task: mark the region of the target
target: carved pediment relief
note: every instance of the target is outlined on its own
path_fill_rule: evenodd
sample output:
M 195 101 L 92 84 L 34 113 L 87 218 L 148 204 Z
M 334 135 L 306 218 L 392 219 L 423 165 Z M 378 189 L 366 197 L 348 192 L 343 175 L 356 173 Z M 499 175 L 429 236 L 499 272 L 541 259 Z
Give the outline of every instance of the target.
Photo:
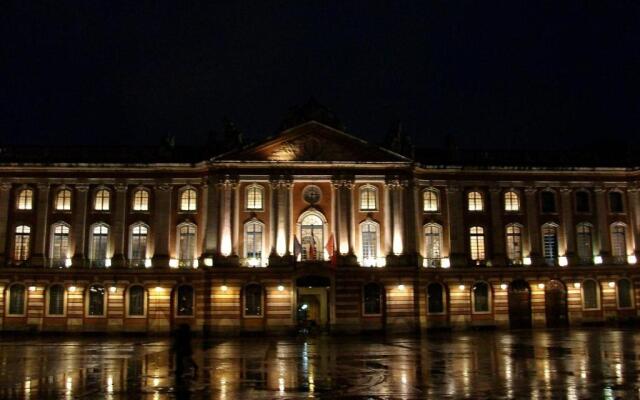
M 272 161 L 339 161 L 356 160 L 362 157 L 347 147 L 336 143 L 321 137 L 314 137 L 305 135 L 280 144 L 276 146 L 267 154 L 267 158 Z

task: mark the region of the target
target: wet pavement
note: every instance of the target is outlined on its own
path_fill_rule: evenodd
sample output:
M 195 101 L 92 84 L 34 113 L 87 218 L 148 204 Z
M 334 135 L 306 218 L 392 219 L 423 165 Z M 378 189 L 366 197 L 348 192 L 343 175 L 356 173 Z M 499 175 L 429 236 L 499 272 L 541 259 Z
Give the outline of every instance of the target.
M 330 337 L 290 338 L 268 337 L 197 339 L 192 341 L 193 357 L 199 367 L 197 376 L 174 377 L 170 338 L 59 337 L 37 338 L 2 337 L 0 343 L 0 399 L 56 398 L 157 399 L 171 398 L 188 399 L 297 399 L 314 398 L 383 399 L 512 398 L 557 399 L 591 399 L 638 398 L 640 394 L 640 330 L 594 329 L 435 333 L 420 337 Z

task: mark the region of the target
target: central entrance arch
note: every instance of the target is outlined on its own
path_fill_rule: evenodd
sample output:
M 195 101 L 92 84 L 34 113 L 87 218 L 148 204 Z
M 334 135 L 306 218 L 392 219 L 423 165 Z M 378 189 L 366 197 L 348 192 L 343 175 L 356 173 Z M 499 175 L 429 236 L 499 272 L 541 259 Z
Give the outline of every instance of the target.
M 531 313 L 531 291 L 527 282 L 521 279 L 513 281 L 509 287 L 508 295 L 509 311 L 510 328 L 532 328 Z
M 545 308 L 547 327 L 564 327 L 568 326 L 567 299 L 567 292 L 563 283 L 558 280 L 550 280 L 546 286 L 545 295 Z
M 307 275 L 296 279 L 297 294 L 296 307 L 296 315 L 298 327 L 307 331 L 324 330 L 328 328 L 330 323 L 331 280 L 327 277 L 314 275 Z

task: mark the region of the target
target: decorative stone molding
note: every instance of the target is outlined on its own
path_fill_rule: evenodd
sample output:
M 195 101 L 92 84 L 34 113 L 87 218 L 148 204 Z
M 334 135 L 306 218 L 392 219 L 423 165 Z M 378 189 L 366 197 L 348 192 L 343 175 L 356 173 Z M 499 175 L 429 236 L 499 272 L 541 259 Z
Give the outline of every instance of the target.
M 163 192 L 169 191 L 172 189 L 172 185 L 167 183 L 162 183 L 160 184 L 156 184 L 154 187 L 155 190 Z
M 406 188 L 408 185 L 408 180 L 396 175 L 397 176 L 389 176 L 385 177 L 385 185 L 388 189 L 393 190 L 398 190 Z
M 236 188 L 238 184 L 238 177 L 233 175 L 227 174 L 220 176 L 217 183 L 220 188 L 229 189 L 234 189 Z
M 123 183 L 118 183 L 114 185 L 114 189 L 118 192 L 126 192 L 127 188 L 127 185 Z
M 80 192 L 86 192 L 88 191 L 90 186 L 86 184 L 77 184 L 74 186 L 75 190 L 76 190 Z
M 12 184 L 8 182 L 2 182 L 4 183 L 0 183 L 0 190 L 3 191 L 7 191 L 11 189 L 12 188 Z
M 293 184 L 293 180 L 291 176 L 290 175 L 286 175 L 282 174 L 284 175 L 276 175 L 270 176 L 269 181 L 270 187 L 275 190 L 281 188 L 285 189 L 289 189 L 291 188 Z

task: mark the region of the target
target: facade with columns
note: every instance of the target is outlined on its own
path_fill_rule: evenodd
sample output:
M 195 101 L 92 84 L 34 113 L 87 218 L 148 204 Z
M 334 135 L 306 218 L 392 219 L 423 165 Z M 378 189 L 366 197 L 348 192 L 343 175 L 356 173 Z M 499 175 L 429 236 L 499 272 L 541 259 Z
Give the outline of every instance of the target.
M 462 328 L 475 326 L 534 327 L 636 321 L 640 299 L 640 270 L 637 264 L 640 222 L 638 191 L 640 171 L 637 167 L 549 168 L 532 166 L 490 167 L 430 164 L 428 159 L 417 161 L 369 143 L 317 121 L 307 121 L 263 141 L 202 160 L 112 161 L 89 162 L 10 159 L 0 162 L 0 330 L 140 332 L 163 333 L 183 323 L 198 331 L 218 333 L 289 332 L 301 326 L 338 332 L 385 331 L 425 331 L 431 328 Z

